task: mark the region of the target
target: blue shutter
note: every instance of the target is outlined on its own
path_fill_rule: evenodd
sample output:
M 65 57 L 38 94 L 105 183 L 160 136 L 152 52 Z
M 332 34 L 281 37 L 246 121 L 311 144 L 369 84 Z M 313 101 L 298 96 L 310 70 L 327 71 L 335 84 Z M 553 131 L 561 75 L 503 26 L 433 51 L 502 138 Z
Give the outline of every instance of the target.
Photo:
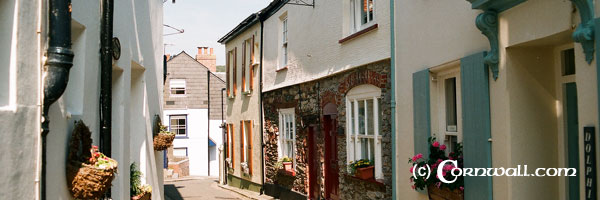
M 491 136 L 490 102 L 489 91 L 489 83 L 488 68 L 484 63 L 485 52 L 481 52 L 461 59 L 461 70 L 462 115 L 463 135 L 463 145 L 464 167 L 469 168 L 487 168 L 491 167 L 491 145 L 488 140 Z M 465 182 L 465 200 L 477 200 L 492 199 L 492 177 L 486 177 L 466 176 L 464 180 Z
M 428 69 L 427 69 L 414 73 L 413 74 L 413 104 L 414 136 L 414 148 L 415 154 L 422 153 L 426 159 L 429 153 L 428 144 L 428 139 L 431 135 L 430 108 L 430 73 Z

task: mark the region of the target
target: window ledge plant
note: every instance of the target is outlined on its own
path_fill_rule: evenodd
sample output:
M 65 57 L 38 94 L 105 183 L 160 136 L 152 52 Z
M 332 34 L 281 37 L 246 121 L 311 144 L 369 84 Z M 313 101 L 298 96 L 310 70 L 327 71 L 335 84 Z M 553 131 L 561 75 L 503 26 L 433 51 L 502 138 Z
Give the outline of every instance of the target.
M 361 160 L 354 161 L 350 161 L 349 165 L 348 166 L 350 173 L 351 174 L 357 178 L 365 180 L 374 179 L 374 162 L 370 160 L 366 159 L 359 159 Z
M 447 147 L 437 142 L 435 138 L 429 138 L 428 142 L 430 144 L 429 149 L 430 153 L 428 158 L 423 158 L 423 154 L 420 153 L 409 159 L 408 163 L 411 165 L 410 171 L 411 175 L 410 181 L 412 184 L 412 189 L 417 190 L 423 190 L 427 188 L 428 194 L 430 199 L 463 200 L 464 178 L 461 176 L 456 177 L 456 182 L 450 183 L 443 183 L 436 174 L 438 168 L 442 167 L 443 176 L 447 180 L 454 180 L 455 178 L 450 172 L 457 167 L 462 169 L 463 165 L 462 145 L 458 143 L 456 150 L 446 155 L 445 151 Z M 425 166 L 429 166 L 432 173 L 428 180 L 425 176 L 419 176 L 418 173 L 414 173 L 416 177 L 413 176 L 413 171 Z M 446 160 L 456 160 L 459 166 L 454 166 L 450 164 L 443 166 L 438 165 Z
M 286 156 L 282 158 L 275 164 L 274 168 L 286 175 L 296 176 L 295 175 L 295 171 L 293 168 L 293 164 L 292 159 Z
M 150 200 L 151 198 L 152 188 L 150 185 L 146 184 L 142 184 L 141 179 L 143 175 L 142 172 L 137 169 L 137 165 L 133 162 L 130 166 L 130 195 L 132 200 Z

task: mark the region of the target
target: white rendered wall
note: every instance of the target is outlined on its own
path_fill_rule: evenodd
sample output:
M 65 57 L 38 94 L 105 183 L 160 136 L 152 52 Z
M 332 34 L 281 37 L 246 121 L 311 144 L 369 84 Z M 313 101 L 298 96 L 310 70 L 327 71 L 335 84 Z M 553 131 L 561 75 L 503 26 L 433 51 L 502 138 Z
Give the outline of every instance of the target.
M 375 0 L 375 21 L 378 25 L 377 29 L 340 44 L 338 41 L 350 35 L 350 25 L 349 17 L 350 4 L 348 0 L 338 1 L 315 1 L 315 8 L 292 5 L 285 5 L 277 12 L 264 22 L 263 59 L 263 92 L 316 79 L 352 68 L 384 59 L 390 58 L 390 38 L 389 1 Z M 287 70 L 276 72 L 280 59 L 279 55 L 281 36 L 281 23 L 280 17 L 287 11 L 288 27 L 288 39 L 289 65 Z
M 187 115 L 187 137 L 177 135 L 173 143 L 173 148 L 187 148 L 189 161 L 189 174 L 192 176 L 208 176 L 208 133 L 208 114 L 207 109 L 189 109 L 185 110 L 164 110 L 163 125 L 170 126 L 169 115 Z
M 152 136 L 152 123 L 155 115 L 161 115 L 162 83 L 162 2 L 157 0 L 145 1 L 115 1 L 114 26 L 114 37 L 119 38 L 121 45 L 121 58 L 113 62 L 112 127 L 112 157 L 119 162 L 119 172 L 113 182 L 112 199 L 129 199 L 129 165 L 133 162 L 138 163 L 144 175 L 143 181 L 153 186 L 153 199 L 162 199 L 162 153 L 153 151 L 151 144 Z M 64 95 L 50 109 L 50 134 L 48 138 L 48 183 L 48 198 L 53 199 L 72 199 L 66 187 L 65 169 L 67 144 L 74 120 L 81 119 L 90 127 L 93 135 L 94 145 L 98 145 L 99 119 L 99 105 L 100 77 L 99 48 L 101 9 L 98 1 L 72 1 L 73 30 L 73 49 L 75 54 L 74 65 L 71 69 L 70 82 Z

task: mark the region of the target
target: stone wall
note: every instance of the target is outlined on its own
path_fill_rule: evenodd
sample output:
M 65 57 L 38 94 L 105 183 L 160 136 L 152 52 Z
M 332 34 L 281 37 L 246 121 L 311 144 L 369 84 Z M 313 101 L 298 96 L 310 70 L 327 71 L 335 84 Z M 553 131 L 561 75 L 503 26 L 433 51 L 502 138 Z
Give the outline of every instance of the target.
M 279 184 L 281 179 L 274 167 L 278 159 L 277 147 L 278 143 L 278 109 L 289 108 L 295 108 L 296 126 L 296 169 L 293 184 L 281 185 L 308 196 L 308 180 L 309 170 L 307 154 L 309 145 L 308 134 L 311 128 L 314 132 L 313 141 L 315 145 L 315 155 L 319 160 L 315 167 L 317 172 L 318 196 L 324 196 L 324 137 L 320 130 L 321 126 L 322 108 L 328 103 L 336 103 L 338 112 L 337 149 L 338 153 L 339 179 L 339 193 L 341 199 L 390 199 L 392 190 L 391 185 L 392 168 L 391 163 L 391 85 L 389 81 L 390 75 L 390 65 L 389 60 L 385 60 L 359 67 L 326 78 L 287 87 L 263 93 L 264 119 L 265 163 L 265 174 L 267 183 Z M 382 89 L 382 97 L 380 101 L 382 116 L 380 133 L 382 137 L 382 159 L 384 179 L 381 183 L 370 181 L 359 180 L 347 174 L 346 156 L 345 99 L 346 92 L 354 87 L 363 84 L 372 84 Z

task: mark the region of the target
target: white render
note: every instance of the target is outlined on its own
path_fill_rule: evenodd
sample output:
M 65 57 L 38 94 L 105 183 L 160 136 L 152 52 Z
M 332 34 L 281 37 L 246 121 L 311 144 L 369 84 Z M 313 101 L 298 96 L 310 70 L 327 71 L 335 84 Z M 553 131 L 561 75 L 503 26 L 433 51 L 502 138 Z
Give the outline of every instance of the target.
M 350 0 L 337 1 L 315 1 L 315 6 L 320 9 L 313 9 L 309 7 L 286 4 L 264 22 L 263 67 L 263 92 L 322 78 L 342 71 L 378 61 L 390 58 L 390 28 L 389 1 L 375 0 L 375 22 L 378 28 L 340 44 L 338 41 L 352 34 L 350 30 Z M 280 64 L 281 57 L 279 53 L 280 49 L 279 43 L 281 39 L 281 17 L 287 15 L 288 24 L 288 68 L 276 72 Z
M 152 124 L 155 115 L 161 115 L 163 42 L 162 37 L 162 2 L 158 0 L 149 1 L 115 1 L 114 9 L 114 37 L 120 38 L 121 48 L 121 58 L 113 62 L 112 127 L 112 157 L 119 162 L 118 172 L 112 184 L 112 199 L 130 199 L 129 176 L 129 164 L 136 161 L 144 175 L 143 182 L 151 185 L 153 189 L 152 199 L 163 199 L 162 153 L 154 151 L 152 145 Z M 10 63 L 2 66 L 9 66 L 7 73 L 2 72 L 0 84 L 0 121 L 2 125 L 0 149 L 7 155 L 0 158 L 1 168 L 6 169 L 0 175 L 3 180 L 0 184 L 0 199 L 40 199 L 41 151 L 40 137 L 41 133 L 42 72 L 47 39 L 47 1 L 8 0 L 0 3 L 2 18 L 0 35 L 1 59 Z M 91 129 L 94 146 L 99 144 L 100 40 L 100 26 L 101 12 L 100 1 L 72 1 L 72 48 L 75 55 L 74 64 L 70 71 L 69 82 L 65 92 L 49 109 L 50 130 L 47 142 L 47 179 L 46 190 L 48 199 L 73 199 L 67 188 L 65 168 L 69 137 L 75 120 L 82 120 Z
M 163 125 L 170 127 L 169 115 L 187 115 L 186 127 L 187 137 L 177 136 L 176 137 L 173 143 L 173 148 L 187 148 L 187 152 L 189 160 L 189 176 L 207 176 L 218 177 L 219 168 L 217 158 L 217 151 L 216 147 L 220 146 L 222 142 L 222 131 L 220 127 L 221 123 L 221 120 L 211 120 L 209 124 L 208 120 L 208 109 L 187 109 L 183 110 L 164 110 L 163 121 Z M 217 145 L 209 148 L 208 138 L 210 137 L 215 143 Z M 207 132 L 210 127 L 210 133 Z M 209 154 L 210 156 L 210 163 L 209 160 Z

